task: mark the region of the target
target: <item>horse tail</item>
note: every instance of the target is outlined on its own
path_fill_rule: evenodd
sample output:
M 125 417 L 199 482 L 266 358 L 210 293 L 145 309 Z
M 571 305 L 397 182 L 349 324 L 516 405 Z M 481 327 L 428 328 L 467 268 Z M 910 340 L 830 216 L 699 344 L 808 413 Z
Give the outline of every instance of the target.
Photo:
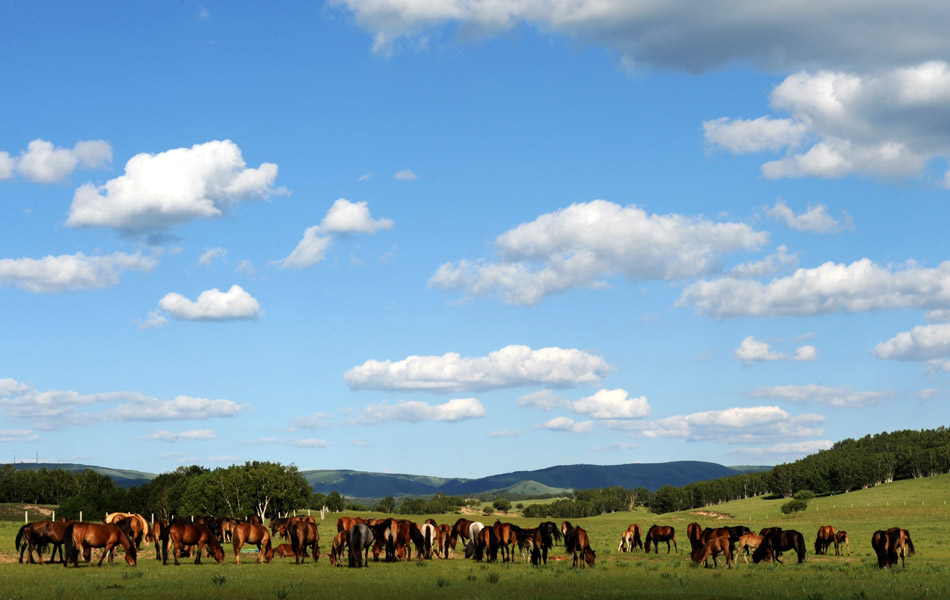
M 915 556 L 915 551 L 914 546 L 909 533 L 905 529 L 904 535 L 906 544 L 908 548 L 907 556 Z
M 167 563 L 168 549 L 168 545 L 170 534 L 171 525 L 167 526 L 161 527 L 160 531 L 159 540 L 161 544 L 161 551 L 163 563 Z
M 552 539 L 552 532 L 545 528 L 541 528 L 540 533 L 542 541 L 542 545 L 549 548 L 553 546 Z M 556 529 L 553 534 L 559 534 Z M 558 539 L 558 535 L 555 535 L 555 539 Z
M 641 539 L 640 532 L 640 528 L 638 527 L 634 529 L 633 540 L 633 546 L 643 549 L 643 543 Z
M 15 540 L 15 545 L 16 551 L 20 551 L 22 541 L 24 548 L 27 544 L 27 537 L 26 531 L 30 524 L 24 524 L 18 531 Z
M 559 543 L 563 538 L 561 531 L 555 527 L 550 530 L 548 528 L 544 528 L 547 534 L 547 539 L 545 543 L 549 546 L 553 546 L 553 544 L 550 540 L 552 535 L 555 543 Z
M 303 541 L 298 534 L 298 528 L 296 523 L 292 524 L 294 525 L 289 526 L 287 532 L 290 539 L 292 550 L 296 556 L 299 552 Z
M 74 538 L 74 524 L 70 523 L 65 530 L 64 539 L 65 555 L 64 566 L 68 566 L 70 562 L 78 563 L 78 549 L 76 546 Z

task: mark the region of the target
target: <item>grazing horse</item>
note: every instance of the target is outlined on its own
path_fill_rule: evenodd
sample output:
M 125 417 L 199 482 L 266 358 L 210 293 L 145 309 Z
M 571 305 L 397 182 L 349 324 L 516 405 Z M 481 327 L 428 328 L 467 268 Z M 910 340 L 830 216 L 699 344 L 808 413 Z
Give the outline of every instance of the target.
M 573 567 L 577 568 L 579 555 L 582 559 L 581 568 L 587 566 L 594 567 L 596 556 L 595 551 L 591 548 L 586 530 L 580 527 L 571 527 L 565 535 L 565 547 L 567 552 L 572 553 L 573 557 Z
M 815 555 L 822 554 L 827 555 L 829 547 L 834 545 L 837 551 L 836 533 L 834 527 L 830 525 L 820 526 L 818 530 L 815 542 Z
M 794 530 L 782 530 L 780 529 L 771 531 L 764 535 L 762 542 L 753 554 L 752 558 L 754 563 L 758 563 L 770 555 L 773 557 L 776 562 L 782 563 L 780 557 L 782 552 L 788 550 L 794 550 L 797 555 L 799 565 L 805 560 L 806 549 L 803 535 L 799 532 Z
M 273 557 L 273 549 L 271 545 L 271 539 L 269 531 L 261 524 L 254 524 L 246 522 L 237 525 L 232 532 L 232 542 L 235 558 L 235 563 L 240 565 L 240 551 L 245 543 L 257 546 L 258 550 L 257 563 L 265 562 L 270 563 Z
M 337 522 L 337 532 L 343 532 L 348 531 L 354 524 L 358 523 L 362 523 L 365 521 L 361 518 L 357 517 L 348 517 L 344 516 L 339 518 Z
M 142 515 L 135 513 L 116 512 L 107 514 L 104 520 L 105 524 L 116 523 L 123 519 L 132 519 L 130 527 L 137 550 L 141 550 L 141 545 L 143 541 L 147 544 L 152 541 L 152 536 L 148 521 Z
M 900 535 L 899 540 L 902 554 L 905 546 L 907 549 L 907 556 L 914 556 L 915 552 L 913 544 L 908 530 L 895 527 L 887 530 L 889 534 L 893 532 L 899 532 Z
M 547 530 L 550 535 L 553 539 L 553 544 L 557 545 L 556 544 L 561 541 L 562 537 L 562 533 L 555 523 L 550 521 L 540 523 L 538 528 L 543 528 Z
M 78 568 L 78 556 L 81 548 L 84 558 L 88 563 L 92 548 L 103 548 L 97 566 L 101 566 L 103 560 L 117 545 L 121 545 L 125 552 L 125 560 L 131 566 L 136 566 L 136 550 L 127 533 L 117 524 L 106 524 L 79 522 L 71 522 L 66 525 L 65 540 L 66 560 L 63 567 L 68 567 L 69 561 Z
M 548 551 L 553 545 L 552 538 L 553 536 L 551 530 L 542 523 L 539 527 L 524 531 L 532 546 L 531 559 L 532 565 L 537 566 L 543 563 L 546 565 Z
M 461 537 L 466 540 L 465 545 L 474 544 L 479 531 L 485 526 L 480 522 L 459 518 L 452 527 L 450 538 L 450 544 L 453 549 L 456 547 L 457 539 Z
M 503 523 L 498 519 L 492 527 L 499 540 L 500 548 L 502 555 L 503 562 L 513 561 L 513 548 L 518 542 L 519 533 L 522 529 L 515 525 L 508 523 Z
M 224 562 L 224 552 L 213 532 L 203 523 L 172 523 L 162 533 L 162 543 L 163 565 L 167 564 L 167 551 L 169 540 L 174 544 L 173 556 L 175 565 L 180 566 L 179 559 L 185 546 L 195 546 L 195 564 L 201 564 L 202 550 L 207 546 L 212 557 L 220 564 Z
M 151 533 L 155 547 L 157 560 L 163 560 L 163 554 L 161 544 L 161 538 L 165 535 L 165 531 L 168 527 L 168 524 L 162 520 L 156 520 L 151 528 Z M 167 562 L 167 552 L 164 557 Z
M 45 521 L 39 521 L 22 526 L 16 535 L 15 546 L 19 554 L 19 562 L 22 563 L 24 551 L 28 553 L 28 563 L 34 563 L 32 551 L 36 547 L 38 563 L 44 564 L 42 556 L 42 548 L 49 544 L 54 545 L 50 557 L 50 561 L 54 562 L 57 549 L 59 550 L 60 561 L 65 563 L 63 549 L 66 539 L 66 528 L 68 523 L 64 521 L 57 522 Z
M 629 525 L 626 531 L 621 536 L 620 544 L 618 547 L 618 551 L 624 551 L 622 552 L 632 551 L 636 548 L 643 549 L 643 543 L 641 537 L 641 527 L 635 523 Z
M 903 552 L 898 551 L 900 536 L 899 532 L 892 533 L 889 531 L 878 530 L 873 533 L 871 543 L 873 549 L 877 555 L 879 568 L 884 569 L 896 564 L 899 556 L 901 560 L 902 566 L 904 566 L 903 558 L 904 560 Z
M 424 559 L 431 560 L 433 553 L 433 548 L 436 548 L 437 553 L 438 533 L 437 526 L 427 521 L 420 529 L 420 532 L 423 538 L 423 551 L 422 555 Z
M 348 531 L 338 531 L 335 536 L 331 544 L 331 548 L 329 556 L 329 561 L 331 566 L 342 566 L 343 551 L 347 544 L 347 539 Z
M 675 528 L 671 526 L 659 526 L 654 524 L 647 532 L 645 546 L 645 553 L 649 554 L 651 543 L 655 546 L 656 553 L 659 553 L 658 544 L 665 541 L 668 547 L 668 555 L 670 552 L 670 542 L 672 542 L 674 548 L 678 554 L 678 548 L 676 544 L 675 533 Z
M 308 556 L 307 551 L 309 548 L 315 564 L 320 556 L 318 527 L 313 523 L 304 519 L 299 519 L 285 526 L 290 538 L 292 550 L 295 556 L 295 564 L 299 564 Z
M 726 565 L 729 569 L 733 567 L 733 560 L 732 543 L 728 535 L 710 538 L 702 544 L 694 547 L 691 553 L 691 558 L 694 563 L 705 562 L 708 568 L 708 558 L 712 556 L 715 567 L 718 567 L 717 555 L 721 554 L 725 554 L 726 558 Z
M 750 532 L 741 536 L 738 541 L 736 551 L 741 552 L 744 548 L 745 554 L 743 557 L 746 564 L 748 563 L 748 558 L 750 553 L 750 549 L 754 551 L 762 542 L 763 537 Z
M 691 547 L 695 549 L 699 542 L 699 537 L 703 531 L 703 527 L 699 523 L 695 522 L 692 522 L 687 525 L 687 539 L 691 542 Z
M 349 560 L 349 567 L 368 567 L 369 562 L 368 559 L 369 550 L 374 542 L 374 534 L 372 529 L 363 523 L 356 523 L 348 530 Z
M 849 540 L 847 532 L 843 530 L 841 530 L 836 533 L 835 553 L 839 556 L 839 550 L 842 545 L 847 549 L 847 555 L 850 556 Z
M 690 539 L 691 545 L 691 552 L 695 554 L 704 548 L 709 541 L 723 537 L 727 538 L 729 547 L 731 552 L 734 546 L 734 542 L 732 538 L 731 532 L 729 527 L 713 528 L 710 527 L 703 530 L 697 535 L 696 539 Z M 706 553 L 705 566 L 708 567 L 708 553 Z M 717 552 L 713 552 L 713 558 L 715 563 Z
M 394 562 L 397 560 L 396 555 L 396 539 L 398 535 L 397 525 L 394 519 L 389 518 L 379 521 L 372 525 L 367 525 L 372 529 L 375 542 L 372 549 L 373 553 L 374 561 L 378 561 L 380 553 L 385 552 L 384 562 Z
M 218 540 L 221 543 L 230 542 L 231 540 L 233 528 L 237 525 L 238 521 L 235 519 L 228 517 L 223 517 L 218 519 L 217 518 L 218 528 L 220 534 Z
M 483 527 L 478 533 L 476 537 L 473 555 L 475 561 L 481 562 L 483 557 L 487 557 L 488 563 L 497 562 L 497 558 L 499 545 L 499 540 L 492 527 Z
M 450 546 L 449 542 L 451 535 L 451 526 L 447 524 L 442 524 L 437 527 L 437 533 L 438 555 L 443 558 L 448 559 L 449 557 Z

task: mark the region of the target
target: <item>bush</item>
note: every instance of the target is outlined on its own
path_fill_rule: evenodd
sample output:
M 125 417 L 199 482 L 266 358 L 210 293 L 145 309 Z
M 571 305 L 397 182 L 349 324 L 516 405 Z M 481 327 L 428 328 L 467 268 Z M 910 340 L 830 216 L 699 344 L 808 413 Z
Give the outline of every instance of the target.
M 494 509 L 500 512 L 507 512 L 511 507 L 511 502 L 503 497 L 500 497 L 494 501 L 492 505 Z
M 490 516 L 494 514 L 494 508 L 490 506 L 487 506 L 483 508 L 483 515 L 488 516 Z
M 781 509 L 784 514 L 798 513 L 803 511 L 807 509 L 807 501 L 798 499 L 794 499 L 782 505 Z
M 793 495 L 794 500 L 801 500 L 807 502 L 815 498 L 816 494 L 810 490 L 800 490 Z

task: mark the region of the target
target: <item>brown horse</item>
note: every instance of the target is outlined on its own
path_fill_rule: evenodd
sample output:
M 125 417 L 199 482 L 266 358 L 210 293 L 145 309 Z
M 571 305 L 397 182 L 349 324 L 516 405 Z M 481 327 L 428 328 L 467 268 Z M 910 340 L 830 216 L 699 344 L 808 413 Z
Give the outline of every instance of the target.
M 209 549 L 212 557 L 220 564 L 224 562 L 224 552 L 215 535 L 204 523 L 173 523 L 165 529 L 162 535 L 162 544 L 163 564 L 167 564 L 167 550 L 169 540 L 174 544 L 173 558 L 176 566 L 180 565 L 179 561 L 185 546 L 194 546 L 195 564 L 201 564 L 201 557 L 205 546 Z
M 847 532 L 843 530 L 841 530 L 836 533 L 835 553 L 839 556 L 839 550 L 843 545 L 847 550 L 847 555 L 850 556 L 849 540 Z
M 548 551 L 553 545 L 552 534 L 551 529 L 543 523 L 538 527 L 533 529 L 524 530 L 525 536 L 532 546 L 531 559 L 532 565 L 539 566 L 542 562 L 546 565 Z
M 291 545 L 295 556 L 295 564 L 300 564 L 307 556 L 307 550 L 309 549 L 315 563 L 318 561 L 320 555 L 319 550 L 319 531 L 315 524 L 304 519 L 300 519 L 288 524 L 286 528 L 291 541 Z
M 117 524 L 106 524 L 79 522 L 71 522 L 66 525 L 65 537 L 66 561 L 63 566 L 68 566 L 70 561 L 78 568 L 78 556 L 81 548 L 85 560 L 89 562 L 92 548 L 103 548 L 97 566 L 101 566 L 103 559 L 109 554 L 111 560 L 111 550 L 120 544 L 125 552 L 125 560 L 131 566 L 135 566 L 137 557 L 135 548 L 128 536 Z
M 636 548 L 643 549 L 643 543 L 641 537 L 641 528 L 638 524 L 634 523 L 629 525 L 626 531 L 621 536 L 620 544 L 618 547 L 618 551 L 624 551 L 622 552 L 632 551 Z
M 151 534 L 155 547 L 157 560 L 163 560 L 163 557 L 161 544 L 161 540 L 168 525 L 164 520 L 156 520 L 151 528 Z M 166 553 L 164 560 L 167 560 L 167 555 Z
M 906 548 L 908 556 L 914 556 L 915 552 L 913 544 L 908 530 L 895 527 L 887 530 L 888 534 L 899 532 L 899 542 L 902 552 L 904 548 Z
M 135 513 L 115 512 L 117 513 L 110 513 L 105 516 L 104 523 L 108 524 L 113 523 L 117 523 L 123 519 L 131 519 L 129 527 L 133 535 L 133 540 L 135 543 L 137 550 L 141 550 L 141 545 L 143 541 L 147 544 L 152 541 L 151 529 L 148 522 L 142 515 Z
M 292 548 L 291 544 L 286 543 L 282 543 L 275 547 L 274 551 L 276 556 L 280 558 L 288 558 L 296 556 Z
M 233 529 L 237 524 L 238 520 L 228 517 L 224 517 L 217 519 L 219 533 L 218 540 L 221 543 L 230 542 Z
M 583 559 L 580 565 L 583 569 L 586 566 L 594 567 L 596 556 L 595 551 L 591 548 L 586 530 L 580 527 L 571 527 L 565 537 L 565 547 L 567 551 L 573 555 L 573 567 L 577 568 L 579 555 Z
M 904 555 L 899 546 L 901 537 L 899 531 L 892 532 L 888 531 L 878 530 L 873 533 L 871 543 L 873 549 L 877 555 L 879 568 L 884 569 L 896 564 L 899 557 L 904 567 Z
M 779 528 L 775 528 L 763 536 L 762 542 L 753 554 L 753 562 L 758 563 L 769 556 L 777 562 L 781 564 L 782 562 L 780 558 L 782 552 L 788 550 L 794 550 L 797 555 L 799 564 L 804 563 L 806 552 L 804 537 L 800 532 L 793 530 L 782 530 Z
M 687 525 L 687 538 L 690 542 L 694 550 L 699 543 L 699 537 L 703 530 L 703 528 L 698 522 L 692 522 Z
M 694 547 L 691 553 L 691 559 L 695 563 L 706 561 L 708 566 L 708 558 L 712 556 L 715 566 L 718 567 L 717 555 L 721 554 L 725 554 L 726 558 L 726 565 L 729 569 L 733 567 L 733 558 L 732 545 L 729 536 L 725 535 L 709 539 L 701 546 Z
M 752 533 L 748 533 L 741 536 L 738 541 L 736 551 L 740 552 L 745 549 L 745 555 L 742 557 L 747 565 L 750 552 L 750 550 L 755 551 L 762 542 L 762 536 Z M 770 562 L 771 558 L 769 555 L 768 559 Z
M 337 532 L 347 532 L 353 524 L 365 522 L 362 518 L 356 517 L 344 517 L 339 518 L 337 522 Z
M 240 551 L 244 544 L 249 544 L 257 546 L 258 550 L 257 563 L 265 562 L 270 563 L 273 557 L 274 552 L 271 544 L 271 537 L 269 531 L 261 524 L 254 524 L 245 522 L 237 525 L 232 532 L 232 542 L 235 558 L 235 563 L 240 565 Z
M 451 528 L 449 543 L 453 549 L 456 548 L 458 538 L 461 537 L 466 543 L 469 541 L 474 541 L 474 536 L 470 535 L 471 527 L 475 522 L 464 518 L 459 518 Z
M 665 541 L 668 547 L 668 555 L 670 552 L 670 542 L 672 542 L 674 548 L 678 554 L 678 548 L 676 545 L 675 532 L 675 528 L 671 526 L 663 526 L 653 525 L 647 532 L 645 546 L 645 553 L 649 554 L 651 543 L 655 546 L 656 553 L 659 553 L 658 544 Z
M 329 559 L 331 566 L 343 566 L 342 562 L 344 550 L 347 544 L 348 531 L 346 530 L 337 532 L 331 544 Z
M 696 553 L 702 550 L 709 541 L 716 539 L 726 537 L 731 551 L 734 545 L 732 538 L 732 533 L 729 527 L 714 528 L 710 527 L 699 532 L 695 540 L 691 538 L 691 553 Z M 704 565 L 708 568 L 708 558 L 709 554 L 707 552 Z M 716 559 L 716 554 L 715 551 L 713 554 L 714 564 Z
M 19 553 L 19 562 L 22 563 L 24 551 L 28 553 L 28 563 L 34 563 L 33 554 L 33 549 L 36 548 L 37 554 L 37 560 L 40 564 L 44 564 L 41 549 L 50 543 L 54 546 L 50 556 L 51 563 L 54 559 L 58 548 L 61 562 L 65 562 L 63 551 L 63 546 L 66 540 L 66 529 L 68 522 L 64 521 L 55 522 L 47 521 L 39 521 L 22 526 L 18 532 L 15 546 Z
M 830 525 L 827 525 L 819 527 L 815 543 L 815 555 L 822 554 L 827 555 L 828 549 L 831 545 L 834 545 L 837 553 L 837 548 L 836 533 L 834 527 Z
M 499 547 L 499 541 L 492 527 L 485 527 L 478 532 L 476 537 L 473 558 L 480 563 L 485 556 L 488 562 L 497 562 L 498 551 Z
M 445 559 L 449 558 L 450 545 L 449 542 L 451 535 L 451 526 L 447 524 L 442 524 L 437 526 L 437 539 L 438 555 Z

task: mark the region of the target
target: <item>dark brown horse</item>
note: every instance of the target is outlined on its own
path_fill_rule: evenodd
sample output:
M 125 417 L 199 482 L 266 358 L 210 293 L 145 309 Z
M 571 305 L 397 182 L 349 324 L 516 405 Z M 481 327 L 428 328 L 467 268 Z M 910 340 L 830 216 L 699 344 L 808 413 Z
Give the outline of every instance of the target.
M 836 555 L 843 554 L 843 551 L 839 551 L 843 545 L 847 550 L 847 555 L 850 556 L 849 538 L 847 531 L 841 530 L 836 533 L 836 538 L 835 549 Z
M 655 547 L 656 554 L 659 552 L 658 545 L 661 542 L 666 542 L 668 547 L 668 555 L 670 552 L 670 543 L 672 542 L 674 548 L 678 554 L 678 548 L 676 545 L 675 532 L 675 528 L 671 526 L 663 526 L 653 525 L 648 531 L 644 548 L 647 555 L 650 551 L 651 542 Z
M 463 544 L 474 541 L 474 537 L 471 533 L 471 526 L 476 522 L 463 518 L 459 518 L 452 526 L 450 534 L 449 543 L 452 549 L 456 548 L 458 538 L 461 537 L 463 540 Z
M 28 563 L 34 563 L 33 554 L 34 547 L 37 552 L 37 560 L 40 564 L 44 564 L 42 556 L 42 549 L 52 543 L 53 548 L 49 558 L 52 563 L 55 559 L 56 551 L 59 551 L 60 561 L 65 563 L 63 551 L 63 546 L 66 540 L 66 528 L 68 523 L 64 521 L 55 522 L 47 521 L 39 521 L 22 526 L 16 535 L 15 546 L 19 554 L 19 562 L 22 563 L 24 551 L 28 553 Z
M 903 567 L 903 552 L 899 551 L 900 533 L 896 532 L 878 530 L 873 533 L 871 543 L 873 549 L 877 555 L 879 568 L 884 569 L 888 568 L 897 564 L 898 558 L 900 558 Z
M 485 527 L 478 532 L 476 537 L 473 558 L 476 561 L 481 562 L 485 557 L 489 563 L 497 561 L 499 545 L 499 540 L 495 533 L 494 528 L 490 527 Z
M 508 562 L 513 560 L 513 547 L 517 545 L 518 533 L 521 528 L 515 525 L 508 523 L 503 523 L 498 519 L 492 527 L 495 533 L 498 538 L 503 562 Z
M 698 522 L 692 522 L 687 525 L 686 533 L 687 531 L 687 538 L 690 542 L 692 548 L 695 549 L 699 543 L 699 537 L 703 530 L 703 528 Z
M 106 524 L 79 522 L 71 522 L 66 525 L 65 535 L 66 567 L 71 561 L 77 568 L 79 552 L 82 549 L 83 557 L 87 562 L 91 559 L 91 548 L 102 548 L 102 553 L 96 566 L 101 566 L 102 561 L 108 554 L 111 558 L 111 550 L 120 544 L 124 549 L 126 562 L 131 566 L 135 566 L 137 557 L 136 550 L 127 533 L 118 524 Z
M 618 551 L 624 551 L 622 552 L 632 551 L 636 548 L 643 549 L 643 543 L 641 537 L 641 528 L 638 524 L 634 523 L 629 525 L 626 531 L 621 536 L 620 544 L 618 547 Z
M 565 537 L 565 545 L 567 552 L 572 553 L 573 557 L 573 567 L 577 567 L 579 557 L 582 559 L 580 565 L 583 569 L 586 566 L 594 567 L 596 556 L 595 551 L 591 548 L 586 530 L 580 527 L 571 527 Z
M 691 553 L 691 558 L 694 563 L 705 562 L 708 568 L 708 558 L 711 556 L 714 562 L 714 566 L 718 567 L 717 555 L 721 554 L 725 554 L 726 558 L 726 565 L 729 569 L 733 567 L 733 556 L 732 543 L 728 535 L 729 534 L 708 539 L 702 544 L 694 547 Z
M 914 556 L 915 552 L 913 544 L 908 530 L 895 527 L 887 530 L 888 533 L 899 532 L 899 542 L 902 550 L 906 548 L 906 556 Z
M 174 546 L 173 558 L 176 566 L 180 565 L 179 560 L 185 547 L 194 547 L 194 564 L 201 564 L 202 551 L 207 547 L 215 560 L 220 564 L 224 562 L 224 552 L 215 535 L 208 526 L 203 523 L 179 523 L 170 524 L 162 533 L 162 544 L 163 564 L 167 564 L 168 548 L 169 540 Z
M 167 560 L 167 552 L 163 558 L 162 547 L 162 543 L 161 539 L 164 535 L 167 539 L 165 532 L 168 526 L 166 522 L 162 520 L 156 520 L 151 527 L 151 534 L 155 547 L 157 560 Z
M 532 529 L 524 530 L 525 536 L 529 541 L 532 546 L 531 559 L 532 565 L 538 566 L 542 563 L 546 565 L 548 551 L 553 545 L 552 539 L 553 535 L 549 527 L 542 523 L 539 527 Z
M 253 524 L 245 522 L 237 525 L 232 532 L 232 542 L 236 564 L 240 564 L 240 551 L 244 544 L 249 544 L 257 546 L 258 550 L 258 554 L 257 563 L 265 562 L 270 563 L 273 557 L 273 549 L 271 545 L 271 537 L 268 529 L 261 524 Z
M 820 526 L 818 530 L 815 542 L 815 555 L 822 554 L 827 555 L 829 547 L 834 545 L 837 551 L 836 533 L 834 527 L 830 525 Z
M 797 555 L 799 564 L 804 563 L 806 552 L 804 537 L 800 532 L 793 530 L 783 530 L 776 528 L 763 536 L 762 542 L 753 554 L 753 562 L 757 563 L 770 556 L 777 562 L 782 563 L 780 556 L 783 551 L 794 550 Z
M 304 519 L 300 519 L 288 524 L 286 528 L 291 541 L 291 545 L 295 556 L 295 564 L 301 564 L 308 554 L 309 549 L 315 563 L 317 562 L 320 556 L 318 527 L 313 523 Z

